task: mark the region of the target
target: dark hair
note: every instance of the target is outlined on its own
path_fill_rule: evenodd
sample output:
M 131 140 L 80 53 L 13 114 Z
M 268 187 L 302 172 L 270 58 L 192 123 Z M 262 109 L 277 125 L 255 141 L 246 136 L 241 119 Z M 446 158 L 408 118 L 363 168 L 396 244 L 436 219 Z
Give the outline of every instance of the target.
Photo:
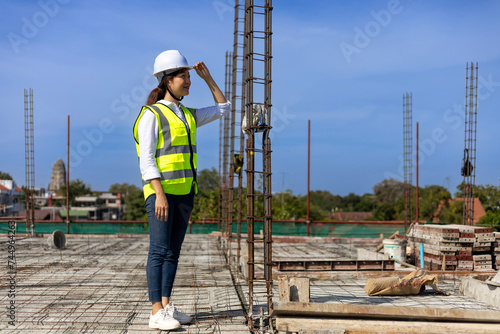
M 147 99 L 146 104 L 149 105 L 155 104 L 158 101 L 164 98 L 167 92 L 166 85 L 167 81 L 171 79 L 177 75 L 181 72 L 187 70 L 185 69 L 181 69 L 163 76 L 161 81 L 159 85 L 154 89 L 151 91 Z

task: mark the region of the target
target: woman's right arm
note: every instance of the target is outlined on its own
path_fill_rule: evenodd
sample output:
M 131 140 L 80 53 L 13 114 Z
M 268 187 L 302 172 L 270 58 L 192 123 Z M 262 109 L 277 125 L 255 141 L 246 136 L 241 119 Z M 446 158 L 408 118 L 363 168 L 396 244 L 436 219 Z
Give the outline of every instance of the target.
M 155 213 L 156 217 L 160 220 L 166 220 L 168 216 L 168 203 L 160 181 L 160 174 L 154 157 L 155 157 L 158 135 L 158 126 L 156 117 L 150 110 L 145 110 L 144 113 L 139 122 L 138 128 L 139 144 L 139 160 L 140 168 L 143 180 L 150 182 L 156 194 Z

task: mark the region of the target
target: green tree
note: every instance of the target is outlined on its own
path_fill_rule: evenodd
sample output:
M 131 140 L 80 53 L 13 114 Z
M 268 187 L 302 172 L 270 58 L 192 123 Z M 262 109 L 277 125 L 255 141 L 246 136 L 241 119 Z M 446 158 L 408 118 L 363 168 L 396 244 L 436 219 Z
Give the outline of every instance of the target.
M 77 179 L 75 180 L 70 181 L 69 188 L 69 199 L 70 205 L 75 205 L 76 203 L 75 198 L 78 196 L 90 195 L 91 194 L 91 190 L 90 186 L 86 184 L 81 180 Z M 66 193 L 66 184 L 61 185 L 61 194 L 65 195 Z M 65 205 L 65 203 L 58 203 L 58 205 Z
M 217 170 L 214 168 L 209 169 L 204 169 L 198 172 L 197 176 L 198 190 L 198 195 L 195 197 L 192 215 L 192 220 L 200 220 L 204 218 L 214 218 L 218 217 L 219 205 L 219 178 Z
M 0 180 L 12 180 L 12 178 L 10 174 L 5 172 L 0 171 Z
M 474 197 L 478 197 L 486 211 L 496 211 L 500 210 L 500 187 L 491 185 L 477 185 L 474 190 Z
M 463 220 L 463 202 L 461 201 L 451 201 L 450 205 L 446 207 L 442 208 L 439 214 L 439 220 L 446 223 L 453 224 L 461 224 Z
M 373 220 L 387 221 L 394 220 L 396 212 L 393 204 L 391 204 L 385 203 L 387 204 L 381 204 L 376 207 L 373 213 Z
M 402 196 L 404 188 L 404 183 L 394 179 L 385 179 L 373 187 L 373 193 L 375 196 L 375 201 L 379 204 L 395 204 L 398 198 Z
M 314 191 L 310 191 L 310 203 L 316 206 L 320 211 L 321 209 L 321 214 L 325 216 L 331 213 L 332 209 L 334 211 L 342 210 L 344 206 L 343 199 L 341 196 L 332 194 L 326 190 L 316 190 Z M 307 201 L 307 196 L 305 196 L 305 197 Z
M 355 211 L 355 207 L 361 202 L 361 196 L 358 195 L 353 193 L 349 193 L 349 194 L 343 197 L 342 201 L 343 205 L 343 210 L 341 211 L 345 211 L 350 212 Z
M 210 192 L 219 188 L 219 178 L 218 171 L 214 168 L 209 169 L 204 169 L 197 173 L 197 180 L 199 192 Z
M 110 192 L 120 192 L 122 196 L 123 203 L 125 204 L 124 220 L 147 220 L 147 216 L 145 207 L 145 203 L 142 189 L 134 185 L 126 183 L 120 184 L 116 183 L 111 185 L 109 189 Z
M 193 210 L 192 219 L 195 220 L 202 220 L 205 218 L 216 218 L 218 215 L 218 207 L 219 203 L 218 196 L 218 189 L 215 190 L 205 191 L 202 193 L 200 192 L 195 198 L 195 206 Z
M 370 212 L 374 211 L 377 206 L 374 200 L 374 195 L 367 193 L 366 193 L 362 196 L 361 196 L 360 200 L 354 207 L 354 211 L 357 212 Z
M 440 214 L 443 210 L 450 207 L 450 203 L 451 195 L 449 191 L 444 187 L 437 185 L 431 185 L 423 188 L 419 191 L 419 195 L 421 198 L 419 202 L 419 216 L 428 221 L 432 221 L 437 218 L 441 219 Z
M 125 220 L 143 220 L 143 221 L 147 220 L 147 216 L 143 191 L 137 187 L 132 185 L 132 186 L 128 188 L 128 192 L 126 197 L 124 201 L 126 209 L 124 217 Z
M 307 219 L 307 195 L 303 196 L 295 196 L 290 189 L 284 192 L 274 194 L 272 199 L 273 201 L 273 218 L 278 219 L 286 220 Z M 310 210 L 309 215 L 311 220 L 322 220 L 326 219 L 326 216 L 330 211 L 319 207 L 312 199 L 311 193 L 310 196 Z M 318 198 L 318 193 L 316 193 L 316 201 Z M 329 192 L 320 192 L 325 194 Z
M 118 184 L 120 183 L 115 183 L 110 186 L 109 189 L 110 192 L 120 192 L 124 201 L 125 202 L 130 194 L 132 192 L 136 190 L 140 190 L 137 186 L 126 183 Z
M 484 216 L 480 219 L 479 223 L 483 225 L 490 226 L 494 227 L 496 231 L 499 231 L 500 223 L 500 211 L 492 212 L 494 211 L 488 211 L 485 216 Z

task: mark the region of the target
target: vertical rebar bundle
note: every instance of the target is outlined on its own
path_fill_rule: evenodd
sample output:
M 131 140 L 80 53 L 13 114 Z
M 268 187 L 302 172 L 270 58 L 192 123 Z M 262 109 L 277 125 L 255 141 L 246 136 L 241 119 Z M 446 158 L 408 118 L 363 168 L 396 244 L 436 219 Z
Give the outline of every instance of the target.
M 34 199 L 35 175 L 34 152 L 34 129 L 33 106 L 33 91 L 30 87 L 29 90 L 24 89 L 24 115 L 25 137 L 25 194 L 26 216 L 26 234 L 33 236 L 35 228 L 35 203 Z
M 234 133 L 235 129 L 234 112 L 232 107 L 229 117 L 228 132 L 229 146 L 228 164 L 227 193 L 228 194 L 226 203 L 227 209 L 226 213 L 227 219 L 226 229 L 227 247 L 227 257 L 230 262 L 231 259 L 231 248 L 233 216 L 234 215 L 233 210 L 234 186 L 234 169 L 233 165 L 234 147 Z M 230 96 L 232 87 L 232 53 L 228 52 L 226 69 L 227 77 L 227 87 L 226 96 Z
M 229 116 L 227 114 L 219 119 L 219 186 L 218 209 L 218 230 L 225 233 L 226 220 L 225 219 L 225 202 L 227 197 L 225 193 L 226 180 L 227 174 L 226 168 L 227 162 L 227 156 L 226 152 L 227 142 L 226 121 Z M 225 83 L 224 94 L 228 94 L 229 84 L 228 80 L 229 74 L 228 61 L 230 52 L 226 51 L 225 60 Z
M 219 154 L 218 177 L 218 195 L 217 218 L 217 230 L 221 232 L 222 220 L 222 213 L 223 197 L 222 193 L 223 189 L 223 175 L 222 170 L 223 164 L 222 166 L 223 154 L 223 140 L 224 120 L 224 116 L 219 119 Z M 226 53 L 226 60 L 227 58 L 227 51 Z M 228 85 L 226 84 L 225 88 Z M 226 64 L 227 66 L 227 59 Z M 226 78 L 227 81 L 227 75 Z
M 260 312 L 254 311 L 254 305 L 257 295 L 266 296 L 268 316 L 272 301 L 272 226 L 271 159 L 271 145 L 269 134 L 271 127 L 271 74 L 272 46 L 271 42 L 272 10 L 271 0 L 264 0 L 262 5 L 255 5 L 253 0 L 245 0 L 245 61 L 246 65 L 245 82 L 245 119 L 247 126 L 245 131 L 248 135 L 246 147 L 247 204 L 248 244 L 248 279 L 249 299 L 248 314 L 251 319 Z M 262 238 L 256 239 L 254 225 L 256 220 L 263 220 Z M 264 251 L 263 258 L 255 256 L 255 242 L 262 242 Z M 262 133 L 262 148 L 256 148 L 256 133 Z M 255 187 L 256 175 L 262 180 L 262 192 Z M 262 169 L 256 168 L 256 160 L 262 160 Z M 257 289 L 257 285 L 266 286 L 264 291 Z M 255 272 L 263 267 L 263 274 Z
M 229 188 L 229 159 L 230 147 L 229 128 L 231 120 L 230 121 L 231 113 L 225 113 L 223 121 L 224 126 L 223 135 L 223 162 L 222 201 L 222 232 L 224 236 L 227 236 L 230 222 L 230 212 L 229 203 L 230 199 Z M 225 96 L 229 96 L 230 82 L 230 58 L 231 60 L 230 52 L 226 52 L 225 75 Z
M 235 138 L 232 145 L 233 151 L 233 175 L 237 173 L 238 179 L 237 192 L 233 199 L 233 204 L 236 200 L 237 218 L 236 216 L 237 226 L 236 236 L 237 242 L 237 252 L 235 262 L 239 264 L 241 253 L 241 234 L 242 210 L 243 166 L 235 166 L 235 162 L 243 164 L 243 160 L 245 145 L 244 134 L 241 128 L 245 112 L 245 79 L 246 71 L 244 59 L 245 49 L 245 38 L 244 34 L 245 24 L 245 9 L 244 5 L 240 5 L 239 1 L 235 0 L 234 13 L 235 11 L 234 22 L 233 49 L 232 60 L 232 94 L 231 98 L 232 104 L 232 108 L 231 112 L 233 116 L 234 132 L 231 136 Z M 240 143 L 236 150 L 236 142 Z M 237 264 L 238 272 L 241 267 Z
M 474 199 L 476 164 L 476 141 L 477 119 L 477 97 L 478 75 L 478 63 L 472 63 L 466 65 L 466 84 L 465 107 L 465 127 L 464 154 L 461 173 L 464 177 L 463 184 L 463 225 L 474 225 Z
M 406 233 L 408 224 L 412 224 L 412 178 L 413 180 L 412 145 L 413 141 L 412 136 L 412 94 L 405 93 L 403 96 L 403 137 L 404 159 L 404 210 L 405 232 Z

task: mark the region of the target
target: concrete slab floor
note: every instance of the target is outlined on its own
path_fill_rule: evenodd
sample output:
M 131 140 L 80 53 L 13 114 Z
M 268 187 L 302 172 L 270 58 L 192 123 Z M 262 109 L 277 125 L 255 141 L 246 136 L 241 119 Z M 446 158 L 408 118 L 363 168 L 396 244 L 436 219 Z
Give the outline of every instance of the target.
M 30 333 L 129 333 L 156 332 L 147 328 L 151 309 L 147 294 L 146 271 L 148 235 L 121 238 L 112 236 L 68 236 L 68 248 L 60 251 L 48 247 L 46 238 L 18 238 L 15 243 L 16 275 L 15 298 L 9 298 L 9 279 L 11 274 L 7 266 L 7 238 L 0 239 L 0 251 L 4 260 L 0 277 L 0 302 L 1 308 L 0 331 L 10 333 L 26 332 Z M 187 235 L 182 252 L 172 300 L 180 310 L 194 317 L 194 323 L 176 331 L 183 333 L 249 333 L 244 314 L 223 255 L 218 249 L 217 240 L 204 235 Z M 15 326 L 11 326 L 5 310 L 13 299 L 15 303 Z
M 147 300 L 147 288 L 145 271 L 148 245 L 148 236 L 117 237 L 113 236 L 68 236 L 68 249 L 61 251 L 49 248 L 45 238 L 16 239 L 15 252 L 17 263 L 15 295 L 15 326 L 9 326 L 6 312 L 0 319 L 0 332 L 62 333 L 84 332 L 91 333 L 129 333 L 152 332 L 147 327 L 151 304 Z M 196 322 L 177 331 L 184 333 L 249 333 L 242 308 L 222 252 L 218 248 L 217 238 L 204 235 L 187 235 L 182 252 L 172 300 L 184 312 L 194 316 Z M 494 309 L 458 292 L 460 279 L 440 281 L 439 286 L 442 290 L 452 292 L 451 296 L 436 295 L 428 292 L 418 296 L 398 297 L 368 297 L 363 289 L 366 280 L 341 276 L 331 280 L 311 281 L 311 297 L 313 302 L 342 303 L 403 306 L 484 309 Z M 291 244 L 277 243 L 273 245 L 274 259 L 355 259 L 357 246 L 352 244 L 326 243 Z M 4 309 L 12 299 L 8 297 L 10 275 L 7 264 L 8 253 L 6 239 L 0 239 L 0 254 L 4 254 L 4 264 L 0 276 L 0 306 Z M 255 304 L 254 314 L 267 304 L 265 298 L 258 297 Z M 244 278 L 237 277 L 244 296 L 248 293 Z M 278 287 L 275 283 L 273 293 L 278 297 Z M 263 254 L 257 243 L 256 255 Z M 256 291 L 263 292 L 262 286 L 256 286 Z
M 368 296 L 364 289 L 367 280 L 355 272 L 351 272 L 353 277 L 349 277 L 349 272 L 338 272 L 331 274 L 332 279 L 311 280 L 310 287 L 311 302 L 320 302 L 350 304 L 363 304 L 408 307 L 443 308 L 460 309 L 497 310 L 499 309 L 477 300 L 470 296 L 464 296 L 460 291 L 461 276 L 457 276 L 450 279 L 439 279 L 438 287 L 445 292 L 450 292 L 449 296 L 437 294 L 429 286 L 422 294 L 415 296 Z M 356 260 L 358 248 L 373 250 L 377 246 L 373 244 L 352 244 L 347 238 L 345 243 L 320 242 L 308 243 L 288 243 L 282 242 L 273 244 L 273 261 L 323 259 Z M 263 258 L 263 247 L 261 243 L 255 243 L 255 260 L 260 262 Z M 384 273 L 384 275 L 402 277 L 407 274 L 395 271 Z M 278 296 L 278 290 L 277 281 L 273 286 L 273 295 Z M 261 299 L 257 302 L 257 309 L 265 306 L 265 301 Z M 308 272 L 293 272 L 299 276 L 308 277 Z M 233 241 L 232 246 L 232 254 L 236 254 L 237 245 Z M 262 267 L 255 271 L 260 273 Z M 285 274 L 292 274 L 292 272 L 282 272 Z M 247 241 L 243 240 L 243 248 Z M 274 271 L 273 276 L 278 272 Z

